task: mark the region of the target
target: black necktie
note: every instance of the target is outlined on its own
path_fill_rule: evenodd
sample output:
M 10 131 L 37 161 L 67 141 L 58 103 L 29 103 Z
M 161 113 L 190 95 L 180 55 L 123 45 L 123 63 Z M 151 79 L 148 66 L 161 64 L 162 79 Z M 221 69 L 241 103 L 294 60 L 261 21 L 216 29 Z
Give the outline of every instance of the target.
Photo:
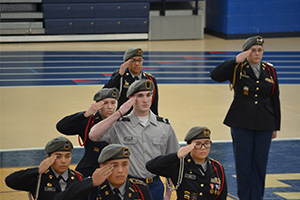
M 120 192 L 118 188 L 114 188 L 113 190 L 114 194 L 116 200 L 121 200 L 120 196 L 119 195 Z
M 139 80 L 139 77 L 135 76 L 134 78 L 135 80 Z
M 64 191 L 67 185 L 67 183 L 61 175 L 58 177 L 58 182 L 60 186 L 62 191 Z M 61 180 L 63 181 L 60 181 Z
M 62 176 L 60 175 L 59 174 L 58 181 L 63 180 L 65 182 L 66 182 Z

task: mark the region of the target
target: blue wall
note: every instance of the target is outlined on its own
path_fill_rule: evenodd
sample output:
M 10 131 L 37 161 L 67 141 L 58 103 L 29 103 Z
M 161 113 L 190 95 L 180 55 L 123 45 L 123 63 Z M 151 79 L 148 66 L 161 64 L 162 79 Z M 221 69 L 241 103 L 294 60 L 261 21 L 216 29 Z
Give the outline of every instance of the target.
M 217 34 L 226 38 L 241 38 L 238 36 L 246 36 L 254 34 L 260 34 L 265 33 L 265 35 L 273 36 L 300 36 L 300 0 L 235 0 L 206 0 L 206 32 L 209 32 Z

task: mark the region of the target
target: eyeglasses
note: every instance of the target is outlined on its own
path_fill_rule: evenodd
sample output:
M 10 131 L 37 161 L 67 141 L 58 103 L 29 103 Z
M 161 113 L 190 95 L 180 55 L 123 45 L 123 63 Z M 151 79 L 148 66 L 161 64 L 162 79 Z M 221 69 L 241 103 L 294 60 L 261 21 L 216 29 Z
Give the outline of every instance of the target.
M 207 149 L 211 147 L 212 142 L 210 141 L 208 141 L 204 143 L 198 142 L 193 142 L 196 144 L 195 147 L 197 149 L 201 149 L 203 145 L 205 149 L 206 148 Z
M 131 62 L 135 64 L 138 63 L 138 64 L 143 62 L 143 59 L 137 59 L 139 60 L 131 59 Z

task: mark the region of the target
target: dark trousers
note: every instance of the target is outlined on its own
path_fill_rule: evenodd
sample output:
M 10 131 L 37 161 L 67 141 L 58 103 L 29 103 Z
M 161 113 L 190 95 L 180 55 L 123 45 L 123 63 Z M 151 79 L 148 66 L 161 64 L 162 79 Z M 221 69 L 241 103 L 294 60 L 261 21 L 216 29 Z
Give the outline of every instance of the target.
M 233 149 L 235 160 L 236 171 L 237 177 L 237 183 L 238 195 L 240 200 L 262 200 L 264 193 L 265 180 L 267 165 L 272 135 L 272 131 L 253 131 L 245 129 L 237 128 L 231 128 L 231 133 L 233 141 Z
M 160 178 L 158 178 L 153 181 L 153 182 L 148 184 L 149 190 L 150 188 L 151 195 L 153 200 L 164 200 L 164 186 Z

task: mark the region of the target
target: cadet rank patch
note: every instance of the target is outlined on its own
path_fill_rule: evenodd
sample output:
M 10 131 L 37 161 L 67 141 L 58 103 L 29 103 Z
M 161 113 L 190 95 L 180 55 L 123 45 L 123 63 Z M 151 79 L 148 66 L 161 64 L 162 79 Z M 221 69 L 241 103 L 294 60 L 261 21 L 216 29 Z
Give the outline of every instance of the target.
M 163 122 L 167 124 L 170 124 L 168 119 L 166 118 L 164 118 L 157 116 L 157 121 Z
M 146 186 L 146 184 L 141 180 L 133 178 L 130 178 L 129 181 L 134 184 L 138 184 Z

